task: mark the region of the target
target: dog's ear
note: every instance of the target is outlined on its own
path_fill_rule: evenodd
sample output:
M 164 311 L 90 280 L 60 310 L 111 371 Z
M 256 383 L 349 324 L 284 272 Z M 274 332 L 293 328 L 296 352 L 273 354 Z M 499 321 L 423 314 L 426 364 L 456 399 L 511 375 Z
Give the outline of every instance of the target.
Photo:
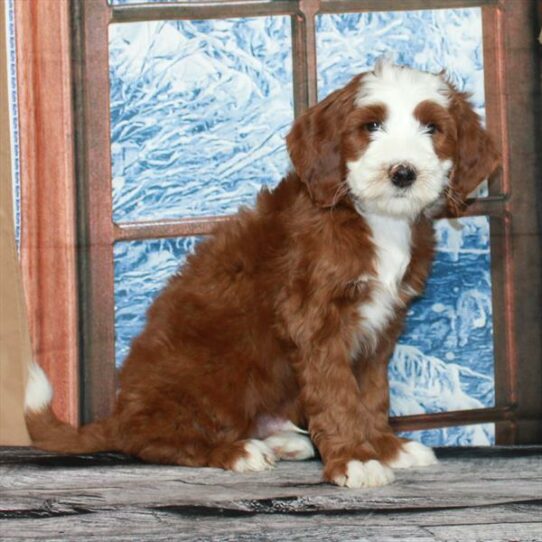
M 331 94 L 323 101 L 309 109 L 296 119 L 290 132 L 286 138 L 288 151 L 295 171 L 303 183 L 307 186 L 310 196 L 316 204 L 322 207 L 333 207 L 344 193 L 342 189 L 345 174 L 341 154 L 341 139 L 346 117 L 353 107 L 356 86 L 353 81 L 342 89 Z
M 447 204 L 449 211 L 456 216 L 464 210 L 468 196 L 479 184 L 496 170 L 500 162 L 500 155 L 487 131 L 481 125 L 479 116 L 474 112 L 467 99 L 467 94 L 454 91 L 451 96 L 450 111 L 455 120 L 457 131 L 457 147 L 447 200 Z

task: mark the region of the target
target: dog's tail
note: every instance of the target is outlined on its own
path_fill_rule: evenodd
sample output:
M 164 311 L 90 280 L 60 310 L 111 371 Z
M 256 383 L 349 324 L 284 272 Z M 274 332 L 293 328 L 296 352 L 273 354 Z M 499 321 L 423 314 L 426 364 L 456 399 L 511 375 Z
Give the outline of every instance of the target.
M 29 368 L 29 372 L 25 395 L 25 416 L 26 424 L 34 446 L 43 450 L 68 453 L 91 453 L 101 451 L 115 451 L 112 427 L 113 419 L 109 418 L 92 423 L 79 428 L 75 428 L 57 418 L 51 407 L 53 395 L 53 389 L 44 372 L 37 364 L 32 363 Z

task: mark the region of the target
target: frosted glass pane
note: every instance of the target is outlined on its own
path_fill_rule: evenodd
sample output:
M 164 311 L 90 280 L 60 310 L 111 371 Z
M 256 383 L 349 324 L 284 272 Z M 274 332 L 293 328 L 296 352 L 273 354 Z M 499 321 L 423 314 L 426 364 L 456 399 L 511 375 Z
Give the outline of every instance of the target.
M 484 105 L 485 101 L 484 86 L 481 8 L 476 8 L 331 14 L 316 16 L 316 31 L 318 70 L 318 95 L 321 100 L 331 92 L 347 83 L 354 75 L 372 68 L 379 57 L 386 56 L 399 63 L 435 73 L 445 70 L 450 80 L 459 90 L 471 93 L 471 100 L 478 114 L 485 118 Z M 477 196 L 486 196 L 488 191 L 485 181 L 477 191 Z
M 262 18 L 243 20 L 131 24 L 111 27 L 112 126 L 115 221 L 234 212 L 240 203 L 250 203 L 260 186 L 278 182 L 288 167 L 282 140 L 292 120 L 290 21 L 286 18 Z M 439 249 L 425 296 L 411 307 L 405 331 L 390 363 L 392 415 L 400 415 L 494 406 L 494 391 L 489 223 L 484 216 L 437 224 Z M 372 66 L 380 54 L 393 52 L 396 61 L 435 72 L 444 67 L 459 89 L 470 91 L 478 113 L 484 114 L 483 67 L 480 8 L 467 9 L 318 16 L 317 37 L 320 99 L 345 83 L 354 75 Z M 195 238 L 117 244 L 115 251 L 117 326 L 117 365 L 125 357 L 130 339 L 141 329 L 148 304 L 194 246 Z M 494 425 L 487 424 L 417 432 L 414 436 L 431 445 L 494 443 Z
M 390 363 L 391 402 L 393 415 L 402 415 L 494 406 L 494 381 L 490 261 L 488 220 L 482 216 L 454 222 L 442 221 L 438 224 L 439 249 L 424 297 L 413 305 L 409 312 L 406 329 Z M 380 56 L 387 55 L 399 63 L 434 72 L 445 69 L 451 81 L 461 90 L 472 93 L 471 101 L 480 115 L 484 115 L 484 89 L 481 8 L 335 14 L 317 16 L 318 87 L 320 99 L 344 84 L 354 75 L 371 68 Z M 476 433 L 478 441 L 494 442 L 493 425 L 467 426 L 431 432 L 432 444 L 469 443 Z M 487 192 L 485 185 L 479 193 L 484 196 Z
M 463 9 L 450 9 L 339 14 L 327 14 L 318 16 L 316 22 L 319 98 L 321 99 L 350 80 L 354 75 L 372 68 L 379 57 L 385 55 L 399 63 L 435 73 L 444 68 L 451 80 L 459 89 L 473 93 L 473 101 L 479 111 L 483 110 L 484 94 L 481 8 Z
M 193 251 L 200 237 L 186 237 L 184 238 L 121 242 L 116 244 L 114 250 L 115 302 L 116 366 L 120 367 L 128 353 L 131 341 L 142 331 L 146 320 L 146 311 L 154 299 L 165 285 L 167 281 L 184 262 L 188 254 Z
M 406 432 L 402 432 L 401 436 L 419 441 L 428 446 L 489 446 L 495 444 L 495 424 L 484 424 L 450 427 L 444 428 Z
M 291 39 L 290 17 L 257 17 L 241 19 L 184 21 L 159 21 L 111 25 L 110 30 L 110 68 L 113 213 L 115 222 L 234 213 L 240 204 L 251 203 L 261 186 L 276 184 L 285 173 L 287 165 L 284 137 L 293 119 Z
M 393 415 L 401 415 L 480 408 L 494 406 L 494 369 L 489 237 L 489 220 L 485 217 L 474 217 L 453 221 L 439 221 L 437 228 L 439 242 L 437 254 L 424 296 L 415 302 L 409 309 L 406 328 L 395 351 L 389 370 Z
M 440 221 L 437 226 L 439 245 L 433 273 L 428 282 L 425 296 L 413 304 L 409 310 L 406 329 L 395 351 L 390 364 L 391 415 L 402 415 L 490 407 L 494 405 L 494 387 L 489 235 L 489 220 L 484 217 L 473 217 L 454 221 Z M 147 308 L 166 282 L 193 250 L 199 238 L 189 238 L 154 240 L 118 243 L 115 247 L 116 364 L 120 366 L 128 352 L 130 342 L 143 328 Z M 455 443 L 479 445 L 495 443 L 493 424 L 421 432 L 417 435 L 425 444 L 450 445 Z

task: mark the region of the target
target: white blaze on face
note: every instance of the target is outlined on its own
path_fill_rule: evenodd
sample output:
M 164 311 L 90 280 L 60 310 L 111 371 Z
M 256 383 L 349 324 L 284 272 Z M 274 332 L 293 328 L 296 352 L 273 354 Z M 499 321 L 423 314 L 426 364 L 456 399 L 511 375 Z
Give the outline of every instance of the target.
M 445 108 L 449 106 L 449 89 L 442 77 L 417 71 L 412 69 L 385 63 L 380 65 L 372 72 L 363 77 L 356 103 L 358 107 L 383 105 L 386 111 L 386 117 L 379 129 L 369 134 L 371 141 L 358 159 L 347 163 L 347 181 L 351 191 L 364 211 L 412 219 L 426 207 L 438 200 L 447 183 L 452 164 L 451 160 L 439 158 L 434 148 L 431 134 L 415 117 L 415 109 L 421 102 L 431 101 Z M 417 176 L 413 184 L 406 188 L 399 188 L 392 183 L 389 174 L 390 168 L 399 164 L 407 164 L 415 169 Z

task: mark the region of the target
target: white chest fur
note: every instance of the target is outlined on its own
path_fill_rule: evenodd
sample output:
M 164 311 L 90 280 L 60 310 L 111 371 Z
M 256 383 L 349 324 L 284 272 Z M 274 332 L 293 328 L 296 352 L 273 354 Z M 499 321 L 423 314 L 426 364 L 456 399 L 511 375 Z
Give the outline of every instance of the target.
M 361 336 L 358 340 L 367 347 L 374 350 L 380 334 L 389 322 L 400 302 L 400 289 L 401 283 L 411 258 L 411 223 L 405 219 L 372 214 L 363 215 L 371 230 L 371 235 L 375 250 L 374 274 L 362 278 L 370 282 L 371 290 L 371 296 L 369 300 L 361 305 L 358 310 L 361 317 Z

